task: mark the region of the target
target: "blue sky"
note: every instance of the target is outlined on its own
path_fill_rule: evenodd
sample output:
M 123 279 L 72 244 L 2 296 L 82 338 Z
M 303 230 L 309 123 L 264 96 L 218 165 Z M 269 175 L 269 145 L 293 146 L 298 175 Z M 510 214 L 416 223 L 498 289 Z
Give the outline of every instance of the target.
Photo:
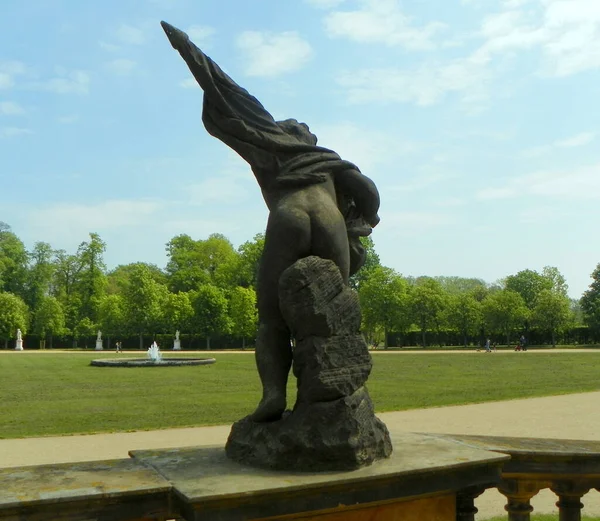
M 0 12 L 0 216 L 30 247 L 38 240 L 72 251 L 94 231 L 107 242 L 107 266 L 143 260 L 165 266 L 164 243 L 181 232 L 200 240 L 215 231 L 225 234 L 236 246 L 264 230 L 267 213 L 256 182 L 245 163 L 205 131 L 201 121 L 202 92 L 192 80 L 183 60 L 170 46 L 158 22 L 163 19 L 188 32 L 193 40 L 279 119 L 291 117 L 306 122 L 322 144 L 355 163 L 378 184 L 382 197 L 381 222 L 372 235 L 383 263 L 406 275 L 454 275 L 479 277 L 491 282 L 526 268 L 541 270 L 544 265 L 557 266 L 566 277 L 573 297 L 581 296 L 600 257 L 598 226 L 600 219 L 600 2 L 592 0 L 112 0 L 99 2 L 72 0 L 2 0 Z

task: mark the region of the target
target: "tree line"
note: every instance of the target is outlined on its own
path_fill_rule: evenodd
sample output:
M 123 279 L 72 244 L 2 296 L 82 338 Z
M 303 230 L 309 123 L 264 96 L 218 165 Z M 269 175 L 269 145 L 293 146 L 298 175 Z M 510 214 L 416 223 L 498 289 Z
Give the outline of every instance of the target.
M 137 335 L 140 349 L 144 347 L 144 336 L 173 335 L 176 330 L 204 339 L 206 348 L 210 349 L 212 338 L 223 337 L 253 342 L 257 328 L 256 295 L 257 268 L 264 244 L 264 235 L 259 234 L 236 249 L 224 235 L 214 233 L 205 239 L 196 240 L 187 235 L 178 235 L 165 244 L 168 261 L 164 268 L 143 262 L 121 265 L 109 271 L 104 262 L 105 244 L 97 233 L 93 233 L 72 253 L 53 249 L 49 243 L 37 242 L 30 252 L 6 223 L 0 223 L 0 337 L 6 349 L 20 327 L 24 335 L 36 334 L 42 348 L 47 342 L 50 348 L 55 337 L 68 338 L 73 348 L 86 343 L 101 329 L 107 339 Z M 594 282 L 579 301 L 568 298 L 566 281 L 557 268 L 545 267 L 542 271 L 524 270 L 491 284 L 476 278 L 450 277 L 405 277 L 381 263 L 370 238 L 364 238 L 364 245 L 368 252 L 367 263 L 350 282 L 359 295 L 363 316 L 363 330 L 369 342 L 400 345 L 417 342 L 425 347 L 433 341 L 467 345 L 482 342 L 488 335 L 508 344 L 515 335 L 541 335 L 554 346 L 566 331 L 584 327 L 600 332 L 600 264 L 592 275 Z

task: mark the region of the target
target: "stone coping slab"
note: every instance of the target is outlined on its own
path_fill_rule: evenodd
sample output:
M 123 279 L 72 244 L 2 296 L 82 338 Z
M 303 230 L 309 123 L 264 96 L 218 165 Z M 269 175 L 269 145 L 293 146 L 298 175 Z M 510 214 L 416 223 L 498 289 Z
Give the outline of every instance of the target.
M 579 478 L 593 479 L 600 484 L 600 441 L 557 439 L 525 438 L 469 435 L 453 435 L 441 434 L 436 436 L 440 439 L 457 442 L 469 447 L 492 451 L 509 455 L 511 459 L 504 465 L 503 473 L 505 477 L 515 474 L 525 474 L 559 478 L 567 476 L 575 476 Z
M 116 499 L 133 496 L 138 497 L 144 495 L 169 494 L 172 485 L 164 478 L 138 461 L 129 459 L 92 462 L 20 467 L 0 469 L 0 512 L 15 508 L 21 508 L 25 506 L 44 506 L 75 501 L 82 502 L 100 499 Z
M 161 450 L 133 451 L 129 454 L 136 460 L 154 468 L 173 485 L 177 507 L 188 519 L 217 521 L 222 520 L 238 520 L 291 514 L 336 508 L 342 505 L 353 505 L 405 499 L 418 496 L 447 494 L 475 485 L 493 486 L 499 482 L 501 465 L 510 457 L 426 434 L 396 433 L 392 438 L 394 449 L 391 457 L 364 468 L 348 472 L 296 473 L 264 470 L 241 465 L 226 458 L 223 447 L 192 447 Z

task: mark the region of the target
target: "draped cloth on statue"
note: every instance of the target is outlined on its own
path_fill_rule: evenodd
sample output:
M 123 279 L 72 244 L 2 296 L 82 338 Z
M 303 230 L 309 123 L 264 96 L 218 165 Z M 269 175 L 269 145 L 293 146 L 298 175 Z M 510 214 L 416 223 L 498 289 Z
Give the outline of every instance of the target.
M 373 182 L 352 163 L 341 159 L 334 151 L 316 145 L 316 137 L 309 131 L 307 126 L 292 120 L 277 122 L 258 100 L 235 82 L 214 62 L 189 40 L 185 33 L 162 21 L 163 27 L 172 45 L 180 54 L 204 92 L 202 120 L 208 132 L 229 146 L 249 163 L 263 192 L 267 192 L 281 188 L 321 183 L 333 176 L 336 189 L 341 196 L 338 204 L 347 221 L 356 223 L 358 214 L 368 226 L 355 226 L 354 235 L 368 235 L 371 227 L 378 223 L 379 194 Z

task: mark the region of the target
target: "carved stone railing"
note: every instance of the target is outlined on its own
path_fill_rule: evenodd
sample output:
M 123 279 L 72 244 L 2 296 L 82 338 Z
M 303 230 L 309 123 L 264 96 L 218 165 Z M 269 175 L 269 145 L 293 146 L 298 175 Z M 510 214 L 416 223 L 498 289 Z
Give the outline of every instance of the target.
M 472 521 L 476 519 L 475 499 L 486 490 L 495 487 L 507 497 L 508 520 L 528 521 L 532 510 L 530 500 L 541 489 L 548 488 L 556 492 L 560 521 L 580 521 L 583 495 L 589 490 L 600 487 L 600 442 L 400 433 L 391 432 L 395 451 L 391 458 L 356 471 L 312 474 L 276 472 L 245 467 L 226 459 L 223 447 L 201 447 L 131 452 L 132 459 L 0 469 L 0 521 L 165 521 L 171 519 L 206 521 L 317 519 L 321 521 L 356 521 L 364 519 L 419 521 Z
M 511 459 L 503 464 L 501 480 L 497 488 L 507 499 L 506 509 L 509 521 L 529 521 L 532 510 L 531 500 L 541 489 L 551 489 L 558 497 L 557 505 L 559 514 L 559 521 L 580 521 L 583 505 L 581 499 L 588 491 L 600 488 L 600 442 L 550 439 L 444 435 L 442 438 L 459 442 L 469 446 L 509 455 Z M 457 519 L 461 521 L 474 521 L 477 510 L 474 505 L 474 499 L 485 490 L 481 487 L 462 490 L 457 497 Z

